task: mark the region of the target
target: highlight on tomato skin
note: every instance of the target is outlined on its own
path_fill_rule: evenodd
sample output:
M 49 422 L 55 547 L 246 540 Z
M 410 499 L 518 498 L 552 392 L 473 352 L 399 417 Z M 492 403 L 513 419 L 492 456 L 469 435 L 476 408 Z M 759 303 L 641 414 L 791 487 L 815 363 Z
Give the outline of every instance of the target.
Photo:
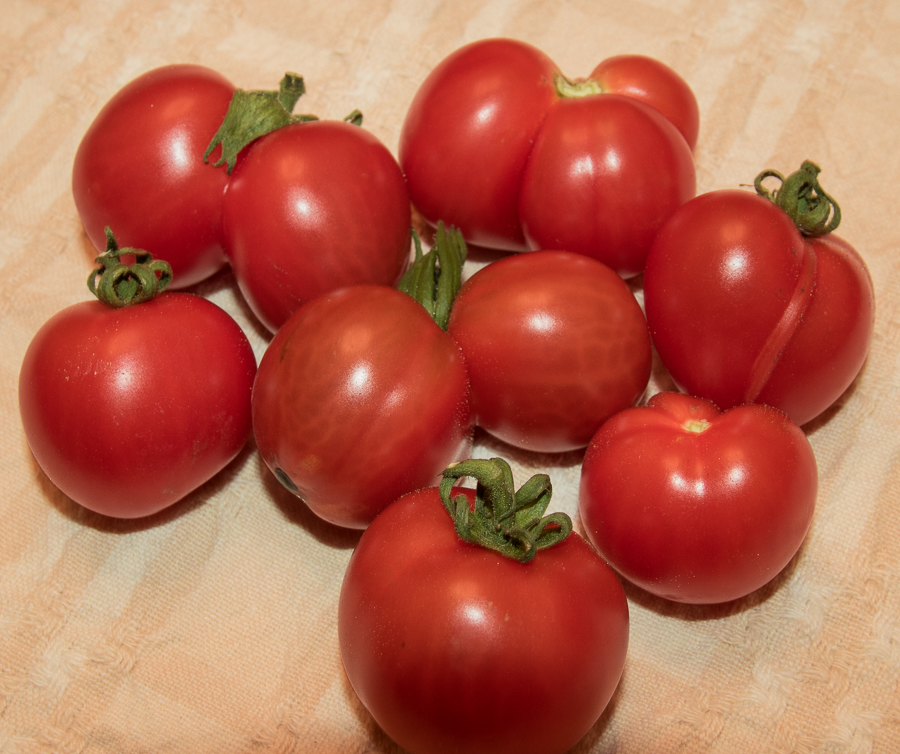
M 456 477 L 444 477 L 440 487 L 430 487 L 405 495 L 383 510 L 363 534 L 345 571 L 338 607 L 338 634 L 343 666 L 355 693 L 387 735 L 412 754 L 564 754 L 584 736 L 607 707 L 622 674 L 628 644 L 629 616 L 624 590 L 613 571 L 583 538 L 574 532 L 542 548 L 527 563 L 463 539 L 458 532 L 463 507 L 475 516 L 479 491 L 456 486 Z M 509 497 L 518 499 L 538 475 Z M 494 526 L 472 526 L 481 532 Z
M 658 393 L 644 406 L 627 409 L 606 422 L 591 441 L 582 465 L 578 508 L 587 536 L 607 562 L 627 580 L 657 596 L 679 602 L 703 604 L 726 602 L 744 597 L 771 581 L 799 551 L 811 523 L 818 487 L 816 459 L 804 432 L 778 409 L 759 404 L 745 404 L 722 412 L 710 401 L 678 393 Z

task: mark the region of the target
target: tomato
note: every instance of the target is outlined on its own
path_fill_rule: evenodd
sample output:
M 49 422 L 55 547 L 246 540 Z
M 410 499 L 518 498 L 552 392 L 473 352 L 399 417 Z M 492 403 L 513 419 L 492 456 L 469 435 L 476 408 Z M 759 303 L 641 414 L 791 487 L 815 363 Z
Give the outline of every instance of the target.
M 613 694 L 623 668 L 628 639 L 628 608 L 623 589 L 612 571 L 581 537 L 573 533 L 558 543 L 542 549 L 526 564 L 459 537 L 436 486 L 406 495 L 383 511 L 364 533 L 348 564 L 339 599 L 338 630 L 343 665 L 354 691 L 386 733 L 410 753 L 549 754 L 565 752 L 579 740 L 597 720 Z M 455 488 L 452 493 L 474 502 L 475 490 Z
M 464 353 L 470 377 L 473 405 L 478 425 L 501 440 L 521 448 L 544 452 L 556 452 L 585 447 L 601 424 L 614 413 L 634 404 L 642 395 L 649 381 L 651 362 L 650 337 L 644 315 L 629 288 L 612 270 L 595 260 L 567 252 L 546 250 L 506 257 L 480 269 L 463 284 L 452 307 L 448 329 Z
M 692 154 L 677 128 L 655 109 L 623 95 L 607 94 L 561 100 L 547 115 L 535 142 L 522 178 L 519 196 L 519 218 L 530 249 L 561 248 L 601 260 L 625 278 L 641 273 L 655 235 L 672 213 L 695 194 L 696 185 Z
M 687 393 L 706 397 L 724 409 L 746 402 L 765 403 L 783 409 L 797 424 L 805 424 L 830 406 L 849 386 L 865 362 L 874 326 L 874 294 L 871 278 L 861 257 L 850 245 L 832 232 L 805 238 L 792 218 L 777 204 L 755 193 L 735 189 L 706 193 L 681 207 L 661 231 L 649 256 L 644 283 L 645 309 L 655 346 L 677 385 Z
M 251 145 L 233 172 L 224 203 L 224 229 L 227 252 L 241 292 L 260 321 L 274 333 L 300 305 L 324 293 L 353 284 L 396 284 L 406 267 L 410 250 L 411 209 L 404 178 L 394 157 L 375 136 L 360 127 L 340 120 L 294 123 L 267 134 Z
M 655 595 L 686 603 L 715 603 L 738 599 L 763 586 L 785 567 L 803 543 L 813 515 L 817 490 L 817 469 L 813 451 L 803 432 L 778 409 L 762 405 L 744 405 L 722 412 L 709 401 L 677 393 L 657 393 L 646 406 L 627 409 L 606 422 L 591 441 L 583 461 L 579 505 L 585 532 L 598 551 L 623 577 Z
M 75 203 L 86 233 L 97 250 L 105 249 L 105 226 L 114 227 L 122 244 L 143 249 L 169 262 L 173 271 L 173 289 L 194 285 L 224 267 L 227 261 L 222 240 L 222 201 L 228 178 L 226 171 L 203 163 L 204 151 L 228 110 L 235 88 L 224 76 L 198 65 L 168 65 L 142 74 L 117 92 L 98 113 L 79 144 L 73 165 L 72 186 Z
M 358 285 L 325 294 L 301 306 L 277 332 L 261 360 L 252 398 L 254 434 L 261 456 L 281 483 L 305 502 L 322 519 L 351 528 L 365 528 L 380 510 L 406 492 L 430 484 L 446 465 L 462 456 L 471 441 L 471 417 L 466 367 L 458 347 L 413 297 L 388 286 Z
M 430 224 L 440 220 L 459 227 L 470 243 L 512 251 L 559 247 L 600 259 L 625 277 L 640 273 L 653 236 L 668 215 L 696 192 L 692 150 L 699 126 L 698 105 L 689 87 L 674 71 L 658 61 L 640 55 L 616 56 L 600 63 L 587 81 L 566 80 L 550 57 L 526 43 L 507 39 L 487 39 L 468 44 L 448 56 L 430 73 L 417 92 L 406 115 L 400 137 L 399 156 L 415 207 Z
M 19 403 L 25 434 L 37 463 L 60 490 L 85 508 L 112 517 L 133 518 L 149 515 L 171 505 L 221 471 L 243 448 L 251 433 L 250 394 L 256 368 L 255 356 L 242 330 L 226 312 L 206 299 L 183 292 L 166 292 L 146 301 L 116 308 L 97 300 L 73 304 L 54 315 L 37 331 L 26 352 L 19 376 Z

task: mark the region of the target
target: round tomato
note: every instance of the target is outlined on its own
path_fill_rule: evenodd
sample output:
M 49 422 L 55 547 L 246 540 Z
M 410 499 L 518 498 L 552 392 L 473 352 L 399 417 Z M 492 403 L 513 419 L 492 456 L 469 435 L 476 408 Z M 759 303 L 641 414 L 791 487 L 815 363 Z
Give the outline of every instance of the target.
M 743 405 L 721 413 L 711 402 L 677 393 L 661 393 L 652 397 L 647 406 L 627 409 L 606 422 L 591 441 L 583 462 L 579 502 L 581 517 L 587 536 L 605 559 L 626 579 L 661 597 L 686 603 L 717 603 L 740 598 L 763 586 L 782 570 L 799 549 L 810 525 L 817 492 L 817 470 L 814 454 L 804 433 L 778 409 L 762 405 Z
M 573 532 L 560 542 L 540 550 L 527 564 L 460 538 L 435 486 L 406 495 L 381 513 L 363 535 L 346 570 L 339 600 L 338 631 L 343 664 L 353 689 L 384 731 L 411 754 L 506 754 L 561 754 L 577 743 L 598 719 L 621 677 L 628 641 L 628 608 L 624 592 L 614 573 L 582 538 Z M 464 496 L 474 515 L 475 491 L 456 488 L 454 494 Z
M 536 138 L 522 178 L 519 194 L 519 219 L 530 249 L 560 248 L 594 258 L 610 266 L 623 277 L 633 277 L 642 271 L 655 235 L 672 213 L 695 194 L 695 176 L 692 153 L 677 128 L 655 109 L 624 95 L 609 94 L 563 99 L 550 110 Z
M 299 306 L 321 294 L 354 284 L 396 284 L 407 265 L 410 249 L 411 208 L 404 178 L 394 157 L 376 137 L 360 127 L 343 121 L 297 122 L 267 134 L 251 145 L 233 172 L 224 203 L 224 226 L 227 251 L 239 288 L 256 316 L 271 332 L 277 330 Z
M 226 171 L 204 163 L 203 153 L 225 116 L 236 87 L 218 73 L 198 65 L 169 65 L 146 72 L 126 85 L 101 109 L 79 144 L 73 165 L 72 184 L 75 203 L 86 233 L 98 251 L 105 249 L 105 226 L 113 226 L 122 245 L 137 247 L 169 262 L 173 271 L 172 288 L 189 287 L 221 269 L 227 262 L 222 239 L 222 201 L 228 178 Z
M 478 425 L 503 441 L 528 450 L 556 452 L 585 447 L 599 426 L 614 413 L 634 404 L 641 397 L 650 379 L 651 347 L 646 320 L 631 290 L 611 269 L 592 259 L 563 251 L 542 251 L 506 257 L 480 269 L 463 284 L 452 307 L 448 331 L 461 346 L 469 372 L 473 405 Z
M 687 203 L 675 213 L 656 239 L 648 259 L 644 283 L 645 308 L 652 336 L 662 361 L 681 390 L 710 399 L 724 409 L 747 402 L 765 403 L 783 409 L 797 425 L 806 423 L 830 406 L 854 380 L 866 359 L 874 325 L 874 292 L 868 269 L 854 248 L 832 233 L 804 238 L 794 220 L 780 207 L 765 197 L 737 189 L 710 192 Z
M 262 357 L 252 399 L 254 435 L 263 460 L 283 485 L 299 497 L 320 517 L 337 525 L 364 529 L 377 513 L 402 494 L 431 483 L 443 469 L 464 454 L 471 440 L 471 419 L 466 368 L 458 346 L 410 295 L 386 286 L 359 285 L 326 294 L 300 307 L 279 330 Z
M 60 490 L 83 507 L 112 517 L 133 518 L 149 515 L 171 505 L 222 470 L 242 449 L 251 433 L 250 395 L 256 368 L 255 356 L 242 330 L 225 311 L 203 298 L 182 292 L 166 292 L 150 300 L 115 308 L 100 301 L 80 302 L 57 313 L 38 330 L 26 352 L 19 376 L 19 405 L 26 436 L 37 463 Z
M 431 72 L 417 92 L 402 126 L 399 154 L 414 206 L 433 225 L 440 220 L 459 227 L 470 243 L 513 251 L 542 248 L 563 248 L 597 258 L 626 276 L 641 272 L 652 235 L 671 212 L 695 193 L 695 174 L 691 150 L 696 140 L 699 121 L 697 103 L 689 87 L 675 72 L 658 61 L 642 56 L 617 56 L 599 64 L 587 81 L 569 81 L 543 52 L 527 44 L 510 39 L 487 39 L 468 44 L 447 57 Z

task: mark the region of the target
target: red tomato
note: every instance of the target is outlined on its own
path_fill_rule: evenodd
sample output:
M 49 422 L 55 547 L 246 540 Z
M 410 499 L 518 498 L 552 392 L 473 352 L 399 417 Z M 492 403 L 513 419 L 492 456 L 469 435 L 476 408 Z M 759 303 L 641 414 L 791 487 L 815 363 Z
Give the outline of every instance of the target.
M 519 217 L 530 248 L 563 248 L 604 262 L 625 278 L 641 273 L 654 236 L 673 212 L 694 195 L 696 186 L 692 154 L 684 139 L 672 123 L 652 107 L 619 94 L 562 99 L 548 114 L 537 136 L 522 178 L 519 196 Z
M 269 330 L 276 331 L 301 304 L 326 292 L 354 284 L 368 283 L 396 285 L 409 259 L 411 212 L 405 181 L 396 160 L 377 138 L 358 126 L 340 121 L 318 121 L 285 126 L 254 142 L 235 169 L 223 204 L 226 247 L 239 287 L 254 313 Z
M 97 301 L 83 302 L 61 310 L 40 328 L 26 351 L 19 378 L 19 403 L 26 436 L 36 461 L 55 485 L 77 503 L 100 514 L 122 518 L 134 518 L 152 514 L 172 504 L 214 476 L 230 462 L 244 446 L 251 433 L 250 394 L 256 368 L 254 353 L 237 323 L 217 305 L 191 294 L 167 292 L 150 301 L 115 309 Z
M 710 399 L 724 409 L 747 402 L 765 403 L 783 409 L 796 424 L 805 424 L 830 406 L 853 381 L 865 361 L 874 326 L 874 293 L 868 270 L 857 252 L 834 234 L 805 239 L 789 216 L 769 200 L 745 190 L 714 191 L 690 201 L 677 211 L 658 236 L 649 257 L 644 280 L 645 310 L 655 345 L 665 366 L 681 390 Z
M 122 245 L 143 249 L 169 262 L 173 271 L 173 289 L 191 286 L 221 269 L 227 262 L 222 243 L 222 201 L 228 178 L 225 169 L 204 164 L 204 151 L 226 115 L 235 88 L 227 79 L 212 70 L 196 65 L 169 65 L 149 71 L 126 85 L 103 107 L 86 132 L 76 152 L 72 178 L 74 200 L 87 235 L 98 250 L 105 249 L 105 226 L 113 226 Z
M 471 437 L 471 420 L 466 369 L 458 347 L 413 298 L 391 287 L 360 285 L 324 295 L 302 306 L 275 335 L 261 361 L 252 397 L 254 432 L 261 456 L 281 483 L 305 502 L 321 518 L 344 527 L 365 528 L 382 509 L 404 493 L 432 483 L 438 474 L 467 450 Z
M 811 523 L 817 491 L 817 472 L 814 454 L 803 432 L 780 411 L 764 405 L 743 405 L 722 413 L 709 401 L 675 393 L 653 395 L 647 406 L 625 410 L 604 424 L 590 443 L 583 462 L 579 506 L 585 532 L 603 557 L 625 578 L 652 593 L 668 599 L 690 603 L 718 603 L 743 597 L 770 581 L 796 554 Z
M 628 639 L 628 609 L 623 589 L 611 570 L 583 539 L 574 533 L 525 564 L 460 539 L 435 487 L 408 494 L 382 512 L 363 535 L 350 560 L 342 586 L 337 620 L 343 666 L 356 693 L 385 732 L 411 754 L 507 754 L 551 754 L 565 752 L 589 731 L 611 698 L 622 672 Z M 454 489 L 472 499 L 474 491 Z
M 589 81 L 569 82 L 545 54 L 526 43 L 505 39 L 487 39 L 464 46 L 442 61 L 428 76 L 414 98 L 402 127 L 399 154 L 414 205 L 430 224 L 440 221 L 460 227 L 468 242 L 513 251 L 542 248 L 563 248 L 597 258 L 627 277 L 641 271 L 653 234 L 675 208 L 695 194 L 695 173 L 691 151 L 697 135 L 699 117 L 695 98 L 686 83 L 666 65 L 643 56 L 618 56 L 598 65 Z
M 556 452 L 585 447 L 604 420 L 639 400 L 649 381 L 651 362 L 650 336 L 643 313 L 629 288 L 611 269 L 592 259 L 562 251 L 542 251 L 507 257 L 480 269 L 463 284 L 453 305 L 448 330 L 464 352 L 470 379 L 473 405 L 479 426 L 509 444 L 535 451 Z

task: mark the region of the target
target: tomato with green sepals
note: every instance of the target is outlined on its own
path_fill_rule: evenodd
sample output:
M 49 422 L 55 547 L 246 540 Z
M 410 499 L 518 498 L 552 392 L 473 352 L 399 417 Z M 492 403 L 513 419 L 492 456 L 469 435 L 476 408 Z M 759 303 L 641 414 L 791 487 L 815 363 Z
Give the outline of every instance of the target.
M 343 665 L 354 691 L 384 731 L 410 753 L 449 754 L 464 751 L 473 754 L 561 754 L 577 743 L 598 719 L 614 693 L 623 669 L 628 642 L 629 616 L 624 591 L 612 570 L 578 534 L 571 532 L 571 520 L 564 512 L 545 515 L 552 492 L 548 475 L 535 475 L 516 492 L 508 463 L 499 459 L 465 461 L 445 470 L 440 485 L 407 494 L 383 511 L 364 533 L 349 562 L 342 585 L 338 611 L 338 635 Z M 470 475 L 478 481 L 476 490 L 453 487 L 455 481 Z
M 26 437 L 38 465 L 61 491 L 85 508 L 114 518 L 145 517 L 168 507 L 220 472 L 243 448 L 251 433 L 250 395 L 257 364 L 251 346 L 238 324 L 221 308 L 203 298 L 183 292 L 162 292 L 171 277 L 171 268 L 140 249 L 120 248 L 111 232 L 107 230 L 108 245 L 88 283 L 99 299 L 75 304 L 55 314 L 37 331 L 26 352 L 19 375 L 19 406 Z M 121 265 L 120 255 L 137 260 L 133 265 Z
M 221 141 L 231 177 L 223 206 L 223 232 L 226 251 L 243 297 L 262 324 L 274 333 L 301 305 L 325 293 L 356 284 L 396 285 L 409 263 L 411 210 L 405 179 L 392 153 L 370 132 L 361 127 L 362 115 L 356 110 L 343 120 L 321 120 L 309 115 L 290 116 L 295 100 L 288 99 L 278 116 L 278 100 L 246 97 L 235 101 L 209 149 Z M 276 121 L 261 134 L 255 124 L 270 119 Z M 259 105 L 275 112 L 262 117 L 254 112 Z M 253 126 L 247 134 L 247 122 Z
M 625 410 L 608 420 L 592 439 L 584 458 L 581 475 L 579 509 L 587 536 L 607 562 L 629 581 L 660 597 L 685 603 L 717 603 L 738 599 L 764 586 L 786 566 L 804 541 L 813 516 L 818 485 L 815 455 L 804 433 L 780 411 L 766 405 L 746 404 L 722 412 L 710 401 L 672 392 L 655 394 L 646 405 Z
M 660 232 L 649 256 L 644 279 L 644 302 L 652 337 L 662 361 L 681 390 L 711 400 L 723 409 L 749 402 L 765 403 L 783 409 L 796 424 L 808 423 L 834 403 L 855 379 L 866 359 L 873 332 L 875 304 L 872 280 L 864 261 L 851 245 L 833 233 L 840 221 L 840 207 L 818 184 L 819 167 L 808 161 L 787 179 L 774 171 L 765 171 L 756 178 L 757 193 L 735 189 L 715 191 L 699 196 L 678 210 Z M 782 184 L 773 192 L 764 183 L 773 176 Z

